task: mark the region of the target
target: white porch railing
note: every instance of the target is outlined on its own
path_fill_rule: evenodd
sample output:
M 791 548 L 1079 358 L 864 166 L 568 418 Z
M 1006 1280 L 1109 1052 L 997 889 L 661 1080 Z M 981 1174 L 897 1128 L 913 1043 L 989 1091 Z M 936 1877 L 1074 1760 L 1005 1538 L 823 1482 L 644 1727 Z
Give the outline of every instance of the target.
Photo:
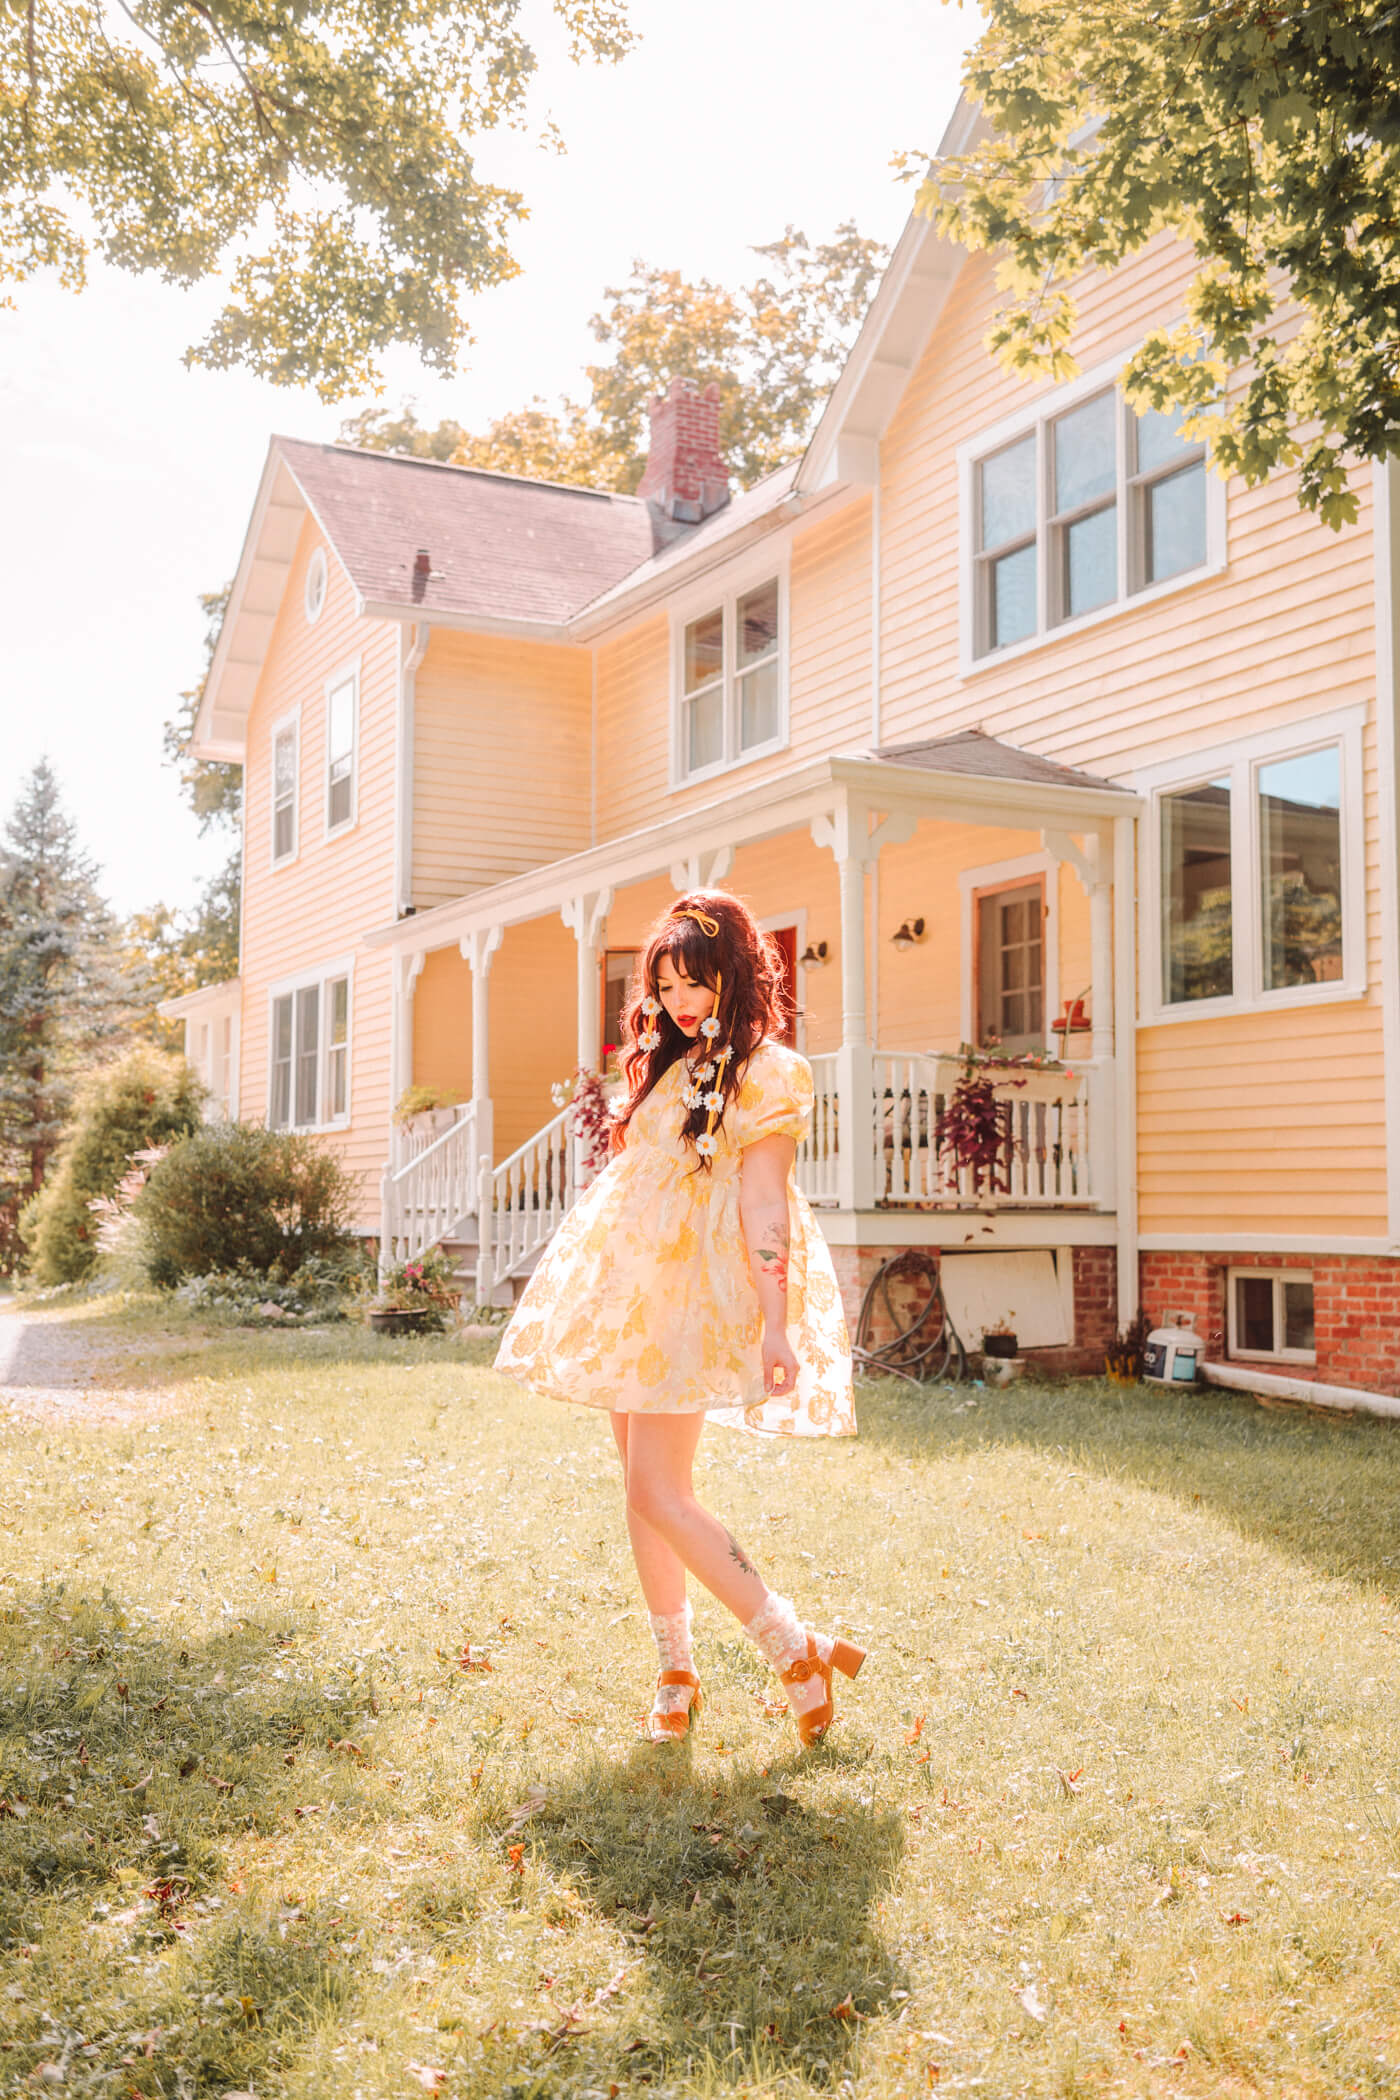
M 476 1203 L 476 1105 L 469 1103 L 460 1108 L 452 1127 L 440 1135 L 415 1145 L 412 1133 L 395 1131 L 395 1141 L 405 1140 L 404 1152 L 385 1166 L 381 1180 L 381 1266 L 411 1259 L 450 1235 L 474 1210 Z
M 468 1101 L 450 1108 L 414 1117 L 407 1123 L 393 1123 L 391 1127 L 390 1148 L 390 1166 L 396 1172 L 410 1164 L 437 1144 L 441 1138 L 463 1121 L 474 1116 L 474 1103 Z M 433 1124 L 435 1116 L 443 1119 L 444 1127 L 434 1129 Z
M 574 1145 L 568 1130 L 570 1111 L 563 1109 L 495 1168 L 484 1153 L 479 1163 L 478 1194 L 479 1219 L 478 1300 L 489 1304 L 496 1289 L 547 1243 L 573 1203 L 576 1195 Z
M 1003 1120 L 1003 1142 L 992 1170 L 979 1176 L 952 1163 L 943 1136 L 946 1113 L 960 1070 L 956 1057 L 878 1052 L 873 1053 L 873 1193 L 877 1206 L 972 1207 L 990 1199 L 998 1205 L 1090 1207 L 1100 1199 L 1093 1164 L 1091 1108 L 1101 1091 L 1093 1061 L 1081 1061 L 1070 1073 L 1021 1068 L 1001 1078 L 992 1070 Z M 836 1056 L 812 1057 L 815 1094 L 812 1130 L 798 1149 L 796 1168 L 799 1186 L 814 1205 L 838 1201 L 839 1129 Z

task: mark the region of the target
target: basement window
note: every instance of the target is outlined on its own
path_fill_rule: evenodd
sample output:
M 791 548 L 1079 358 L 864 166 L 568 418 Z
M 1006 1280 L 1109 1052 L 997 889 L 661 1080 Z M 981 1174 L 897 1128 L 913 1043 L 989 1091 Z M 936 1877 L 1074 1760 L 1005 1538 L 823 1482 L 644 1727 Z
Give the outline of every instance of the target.
M 1263 1358 L 1316 1363 L 1313 1278 L 1310 1272 L 1241 1268 L 1228 1271 L 1227 1296 L 1228 1347 L 1231 1358 L 1257 1359 Z

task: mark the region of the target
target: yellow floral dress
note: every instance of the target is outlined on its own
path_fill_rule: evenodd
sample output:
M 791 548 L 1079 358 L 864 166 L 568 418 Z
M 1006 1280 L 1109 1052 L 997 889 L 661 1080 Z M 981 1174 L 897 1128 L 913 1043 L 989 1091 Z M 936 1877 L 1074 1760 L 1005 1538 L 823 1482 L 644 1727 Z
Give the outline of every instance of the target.
M 672 1065 L 630 1121 L 625 1148 L 588 1188 L 551 1240 L 504 1333 L 495 1366 L 551 1398 L 620 1412 L 705 1413 L 734 1427 L 791 1435 L 850 1435 L 856 1432 L 849 1337 L 829 1251 L 806 1200 L 789 1176 L 788 1336 L 800 1369 L 795 1392 L 764 1395 L 761 1352 L 762 1317 L 739 1213 L 740 1157 L 745 1146 L 777 1133 L 802 1138 L 810 1118 L 814 1083 L 806 1059 L 781 1044 L 766 1040 L 755 1052 L 719 1124 L 710 1172 L 696 1169 L 696 1152 L 681 1137 L 683 1060 Z

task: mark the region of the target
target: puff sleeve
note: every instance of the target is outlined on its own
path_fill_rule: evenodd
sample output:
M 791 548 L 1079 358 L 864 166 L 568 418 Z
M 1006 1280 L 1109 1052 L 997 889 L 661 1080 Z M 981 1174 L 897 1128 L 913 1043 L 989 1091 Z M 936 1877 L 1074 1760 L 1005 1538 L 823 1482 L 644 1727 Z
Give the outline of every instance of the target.
M 810 1064 L 798 1053 L 778 1044 L 764 1044 L 751 1060 L 738 1093 L 735 1141 L 741 1149 L 769 1136 L 788 1135 L 799 1142 L 807 1135 L 811 1120 L 814 1088 Z

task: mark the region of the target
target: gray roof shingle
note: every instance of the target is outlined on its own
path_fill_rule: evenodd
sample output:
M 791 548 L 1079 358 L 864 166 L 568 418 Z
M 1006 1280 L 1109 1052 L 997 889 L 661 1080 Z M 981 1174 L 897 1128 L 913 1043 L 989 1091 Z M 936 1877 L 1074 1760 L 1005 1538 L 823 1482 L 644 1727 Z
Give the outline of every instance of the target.
M 931 770 L 1045 784 L 1116 791 L 1118 784 L 1099 776 L 1061 764 L 1002 741 L 974 728 L 927 740 L 879 748 L 870 754 L 881 762 Z

